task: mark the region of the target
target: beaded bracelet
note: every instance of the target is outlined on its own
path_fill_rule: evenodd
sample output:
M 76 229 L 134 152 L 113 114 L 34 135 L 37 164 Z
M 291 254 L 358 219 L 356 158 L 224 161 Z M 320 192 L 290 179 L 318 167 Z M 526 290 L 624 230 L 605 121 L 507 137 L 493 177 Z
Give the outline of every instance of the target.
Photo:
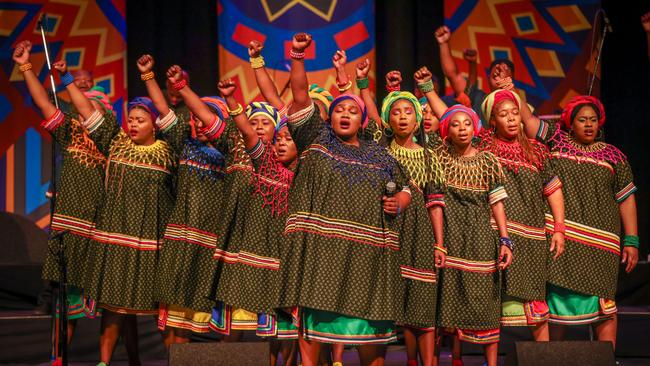
M 66 87 L 74 82 L 74 77 L 68 72 L 66 72 L 66 73 L 60 76 L 61 81 Z
M 369 87 L 369 79 L 366 77 L 362 79 L 356 79 L 356 84 L 359 89 L 365 89 Z
M 554 222 L 554 233 L 560 233 L 565 234 L 566 232 L 566 227 L 564 223 L 560 222 Z
M 19 67 L 19 70 L 24 73 L 25 72 L 31 70 L 33 67 L 32 63 L 25 63 Z
M 499 244 L 505 246 L 511 250 L 512 252 L 514 249 L 514 244 L 510 238 L 506 237 L 500 237 L 499 242 Z
M 299 60 L 304 59 L 305 55 L 305 53 L 303 52 L 299 52 L 292 49 L 291 49 L 289 53 L 290 57 L 294 59 Z
M 386 85 L 386 89 L 389 93 L 392 92 L 396 91 L 400 91 L 401 87 L 400 88 L 400 84 L 399 84 L 392 86 Z
M 153 79 L 154 79 L 155 75 L 153 71 L 150 71 L 146 73 L 142 73 L 140 76 L 142 81 L 147 81 Z
M 238 103 L 237 108 L 233 110 L 232 111 L 229 107 L 227 108 L 229 115 L 234 116 L 241 114 L 243 111 L 244 110 L 241 104 Z
M 348 83 L 341 87 L 341 86 L 337 84 L 338 91 L 342 93 L 352 88 L 352 82 L 351 79 Z
M 434 244 L 434 250 L 437 250 L 445 254 L 446 256 L 448 253 L 448 252 L 446 248 L 442 246 L 436 244 L 435 246 Z
M 262 56 L 259 56 L 255 57 L 249 58 L 250 63 L 252 68 L 255 69 L 261 68 L 265 66 L 265 62 L 263 57 Z
M 426 93 L 431 92 L 434 90 L 434 86 L 432 80 L 429 80 L 429 81 L 422 83 L 418 83 L 417 86 L 418 88 L 422 93 Z
M 187 81 L 186 79 L 182 79 L 182 80 L 172 84 L 172 88 L 177 91 L 179 91 L 185 87 L 187 86 Z
M 623 243 L 625 247 L 633 247 L 638 249 L 639 247 L 639 237 L 635 235 L 626 235 L 623 240 Z

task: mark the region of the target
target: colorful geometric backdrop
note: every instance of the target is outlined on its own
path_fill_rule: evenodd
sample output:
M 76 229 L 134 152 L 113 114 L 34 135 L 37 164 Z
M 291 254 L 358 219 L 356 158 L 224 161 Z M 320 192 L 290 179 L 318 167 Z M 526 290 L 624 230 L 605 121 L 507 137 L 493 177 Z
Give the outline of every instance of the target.
M 515 68 L 515 86 L 526 93 L 529 103 L 535 107 L 540 114 L 555 113 L 563 107 L 566 101 L 576 94 L 586 94 L 588 89 L 588 74 L 591 63 L 591 23 L 600 4 L 600 0 L 551 0 L 547 1 L 495 0 L 444 0 L 445 22 L 452 31 L 452 53 L 461 72 L 467 72 L 468 68 L 467 62 L 463 58 L 463 49 L 470 48 L 478 49 L 478 66 L 479 86 L 488 91 L 485 79 L 488 66 L 493 60 L 499 58 L 507 58 L 514 62 Z
M 20 1 L 0 2 L 0 113 L 0 210 L 17 213 L 30 218 L 41 227 L 49 225 L 49 204 L 45 197 L 50 177 L 50 137 L 39 126 L 42 117 L 31 101 L 21 74 L 11 58 L 14 46 L 21 40 L 30 40 L 34 45 L 31 58 L 35 72 L 49 90 L 49 79 L 40 32 L 37 28 L 39 14 L 47 13 L 46 26 L 51 61 L 65 59 L 70 70 L 81 69 L 92 70 L 96 84 L 103 87 L 114 103 L 120 119 L 126 99 L 126 41 L 125 0 L 59 0 L 55 1 Z
M 263 54 L 266 66 L 281 92 L 289 78 L 288 68 L 290 64 L 289 53 L 293 34 L 297 32 L 307 32 L 313 36 L 312 44 L 306 53 L 305 62 L 310 83 L 316 83 L 338 96 L 336 81 L 331 59 L 337 49 L 345 50 L 348 58 L 346 69 L 352 80 L 355 76 L 355 64 L 367 56 L 374 65 L 374 44 L 375 40 L 374 11 L 374 0 L 220 0 L 217 4 L 219 31 L 219 61 L 221 78 L 233 78 L 240 85 L 238 97 L 248 103 L 262 98 L 256 83 L 249 59 L 247 48 L 250 40 L 258 40 L 264 44 Z M 290 100 L 290 90 L 281 95 L 286 103 Z M 374 87 L 374 72 L 370 76 L 372 89 Z

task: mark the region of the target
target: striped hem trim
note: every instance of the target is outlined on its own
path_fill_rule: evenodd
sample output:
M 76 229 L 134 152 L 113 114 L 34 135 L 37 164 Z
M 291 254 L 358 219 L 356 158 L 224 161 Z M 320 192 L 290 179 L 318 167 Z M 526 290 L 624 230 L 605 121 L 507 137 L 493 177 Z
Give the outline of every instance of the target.
M 207 126 L 201 129 L 201 133 L 209 140 L 214 140 L 220 137 L 226 127 L 226 123 L 217 116 L 215 114 L 213 121 Z
M 613 253 L 620 256 L 620 240 L 619 236 L 613 233 L 591 227 L 569 220 L 565 219 L 565 224 L 566 228 L 565 237 L 568 240 L 574 241 L 582 244 Z M 546 231 L 551 234 L 554 232 L 554 220 L 552 215 L 546 213 L 545 217 L 546 221 Z
M 169 314 L 167 306 L 161 305 L 158 316 L 158 329 L 164 330 L 168 327 L 176 328 L 181 329 L 185 329 L 197 333 L 208 333 L 210 330 L 209 321 L 201 322 Z
M 235 264 L 239 263 L 243 265 L 247 265 L 253 267 L 272 270 L 280 270 L 280 260 L 275 258 L 262 256 L 247 252 L 241 251 L 237 253 L 228 252 L 218 248 L 215 251 L 213 258 L 216 260 L 229 264 Z
M 543 191 L 544 196 L 548 197 L 564 186 L 558 176 L 555 176 L 544 186 Z
M 360 161 L 347 159 L 341 156 L 336 155 L 329 151 L 325 146 L 318 144 L 311 144 L 301 155 L 301 159 L 305 158 L 309 152 L 317 152 L 322 154 L 329 158 L 343 163 L 362 166 L 368 168 L 378 170 L 384 169 L 380 166 L 375 164 L 370 164 Z
M 454 269 L 469 272 L 488 274 L 496 272 L 496 261 L 473 261 L 457 257 L 447 256 L 446 258 L 445 267 L 449 269 Z
M 295 126 L 299 126 L 303 124 L 312 117 L 313 113 L 315 112 L 315 108 L 313 102 L 309 106 L 290 115 L 288 115 L 288 123 Z
M 311 340 L 327 343 L 360 344 L 358 345 L 379 344 L 383 344 L 395 342 L 397 341 L 397 335 L 396 331 L 385 334 L 355 335 L 344 335 L 320 332 L 309 329 L 305 329 L 305 338 Z
M 104 119 L 102 113 L 101 113 L 97 110 L 96 109 L 88 119 L 87 119 L 82 123 L 89 133 L 92 133 L 103 123 Z
M 165 233 L 164 240 L 183 241 L 211 249 L 215 249 L 217 245 L 217 240 L 218 236 L 214 234 L 191 227 L 183 225 L 172 224 L 168 224 Z
M 509 234 L 515 234 L 522 237 L 531 239 L 535 240 L 546 241 L 547 239 L 545 229 L 544 227 L 539 228 L 526 225 L 513 221 L 507 220 L 506 223 L 507 229 Z M 491 217 L 490 224 L 493 230 L 499 230 L 495 220 Z
M 420 281 L 428 283 L 436 283 L 436 272 L 434 271 L 419 269 L 403 265 L 401 265 L 400 268 L 401 275 L 403 278 Z
M 498 202 L 507 198 L 508 196 L 504 186 L 498 186 L 488 193 L 488 201 L 490 205 L 493 205 Z
M 555 151 L 550 153 L 553 157 L 558 158 L 566 159 L 575 161 L 579 163 L 589 163 L 597 165 L 603 167 L 607 169 L 612 173 L 614 173 L 614 169 L 612 165 L 608 162 L 603 160 L 598 160 L 591 157 L 583 156 L 577 156 L 559 152 Z
M 639 189 L 633 184 L 635 183 L 631 182 L 615 195 L 615 199 L 617 203 L 622 203 L 624 200 Z
M 246 150 L 250 157 L 254 160 L 260 159 L 263 155 L 266 149 L 265 145 L 260 138 L 254 147 L 250 150 Z
M 111 158 L 110 161 L 111 162 L 134 167 L 138 168 L 149 169 L 151 170 L 163 172 L 167 174 L 170 174 L 170 170 L 168 169 L 164 166 L 148 164 L 134 162 L 126 159 L 118 158 Z
M 138 250 L 149 251 L 159 250 L 160 246 L 157 240 L 138 238 L 140 237 L 131 236 L 123 234 L 95 230 L 92 237 L 93 240 L 101 243 L 122 246 Z
M 399 233 L 390 230 L 371 226 L 352 221 L 342 220 L 332 218 L 308 212 L 298 212 L 289 216 L 286 223 L 285 230 L 285 234 L 297 232 L 303 232 L 333 238 L 337 238 L 374 246 L 395 250 L 399 250 Z
M 485 344 L 498 343 L 500 338 L 500 331 L 497 327 L 497 329 L 483 330 L 468 330 L 458 329 L 457 331 L 459 339 L 466 342 L 478 344 Z
M 61 110 L 57 109 L 52 116 L 51 116 L 47 119 L 46 119 L 41 122 L 41 126 L 49 132 L 51 132 L 55 130 L 63 123 L 64 119 L 64 115 Z
M 254 170 L 252 166 L 250 165 L 236 164 L 231 165 L 227 166 L 226 171 L 227 175 L 235 172 L 238 171 L 252 172 Z
M 444 199 L 444 194 L 431 194 L 426 196 L 426 200 L 425 207 L 428 208 L 435 206 L 439 206 L 446 207 L 446 205 Z
M 91 237 L 95 229 L 95 223 L 88 221 L 79 219 L 71 216 L 67 216 L 59 214 L 55 214 L 52 221 L 51 228 L 54 231 L 62 231 L 69 230 L 73 234 L 89 238 Z
M 174 126 L 177 122 L 177 118 L 175 112 L 171 109 L 167 115 L 163 117 L 159 116 L 156 120 L 155 123 L 158 128 L 162 133 L 166 132 Z

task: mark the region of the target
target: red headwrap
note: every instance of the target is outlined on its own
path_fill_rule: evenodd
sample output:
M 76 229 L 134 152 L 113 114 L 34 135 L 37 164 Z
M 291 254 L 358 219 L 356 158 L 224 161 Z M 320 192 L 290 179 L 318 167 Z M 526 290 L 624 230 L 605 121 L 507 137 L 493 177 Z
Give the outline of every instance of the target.
M 481 123 L 480 119 L 474 110 L 465 106 L 460 104 L 456 104 L 448 108 L 442 116 L 440 120 L 440 136 L 444 139 L 447 137 L 449 128 L 449 123 L 451 119 L 456 113 L 461 112 L 465 113 L 469 116 L 473 123 L 474 128 L 473 135 L 476 136 L 479 132 L 481 128 Z
M 560 118 L 566 128 L 570 129 L 572 122 L 571 117 L 575 108 L 585 104 L 592 104 L 596 106 L 599 117 L 598 125 L 601 126 L 605 123 L 605 112 L 604 107 L 600 101 L 600 100 L 594 97 L 585 95 L 579 95 L 572 98 L 567 104 L 562 113 Z

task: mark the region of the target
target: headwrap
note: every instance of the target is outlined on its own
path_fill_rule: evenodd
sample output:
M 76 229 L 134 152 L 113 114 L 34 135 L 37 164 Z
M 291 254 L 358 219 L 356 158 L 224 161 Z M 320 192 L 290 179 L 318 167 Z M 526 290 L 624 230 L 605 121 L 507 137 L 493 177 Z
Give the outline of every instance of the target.
M 386 96 L 383 101 L 381 109 L 381 117 L 385 126 L 388 127 L 390 118 L 390 111 L 393 104 L 399 100 L 405 100 L 411 102 L 414 108 L 416 116 L 416 122 L 419 124 L 422 120 L 423 116 L 422 109 L 421 105 L 418 99 L 411 93 L 407 91 L 393 91 Z
M 473 123 L 474 127 L 473 135 L 477 136 L 481 128 L 481 123 L 480 119 L 474 110 L 470 108 L 464 106 L 460 104 L 456 104 L 448 108 L 442 116 L 440 120 L 440 136 L 444 139 L 448 136 L 449 124 L 453 115 L 459 112 L 463 112 L 468 114 Z
M 137 107 L 141 107 L 149 113 L 154 124 L 160 113 L 155 107 L 153 102 L 150 98 L 146 97 L 136 97 L 130 101 L 128 105 L 128 112 L 130 112 L 133 108 Z
M 205 96 L 200 99 L 215 112 L 222 121 L 229 117 L 227 105 L 224 99 L 220 97 L 216 96 Z
M 109 111 L 113 112 L 113 107 L 108 96 L 105 93 L 105 89 L 100 86 L 95 86 L 83 94 L 89 99 L 93 100 L 99 103 L 104 107 L 105 111 Z
M 494 106 L 495 106 L 502 101 L 507 100 L 513 101 L 519 109 L 521 105 L 521 100 L 519 96 L 515 93 L 511 91 L 503 89 L 499 89 L 494 91 L 487 95 L 481 105 L 482 112 L 486 120 L 489 121 L 491 118 Z
M 288 121 L 288 117 L 286 116 L 282 116 L 284 117 L 281 117 L 280 121 L 275 127 L 275 129 L 273 141 L 275 143 L 277 136 L 282 129 L 283 127 L 287 126 Z
M 252 102 L 247 106 L 246 111 L 246 115 L 248 119 L 251 119 L 258 115 L 262 114 L 264 117 L 269 118 L 273 123 L 276 127 L 280 122 L 281 119 L 280 114 L 276 108 L 266 102 Z
M 570 129 L 572 122 L 572 115 L 574 110 L 578 107 L 585 104 L 593 104 L 597 108 L 596 112 L 598 113 L 599 119 L 598 123 L 601 127 L 605 122 L 605 112 L 604 107 L 600 100 L 594 97 L 585 95 L 579 95 L 572 98 L 567 104 L 562 113 L 560 118 L 566 128 Z
M 333 100 L 330 106 L 328 114 L 331 121 L 334 108 L 341 102 L 345 100 L 352 100 L 357 104 L 361 111 L 361 127 L 364 128 L 367 126 L 368 122 L 367 108 L 366 108 L 365 104 L 362 99 L 358 96 L 353 94 L 342 94 Z
M 332 102 L 333 102 L 334 98 L 329 91 L 325 89 L 320 87 L 316 84 L 311 84 L 309 87 L 309 98 L 314 99 L 321 101 L 325 106 L 327 114 L 329 113 L 329 109 Z

